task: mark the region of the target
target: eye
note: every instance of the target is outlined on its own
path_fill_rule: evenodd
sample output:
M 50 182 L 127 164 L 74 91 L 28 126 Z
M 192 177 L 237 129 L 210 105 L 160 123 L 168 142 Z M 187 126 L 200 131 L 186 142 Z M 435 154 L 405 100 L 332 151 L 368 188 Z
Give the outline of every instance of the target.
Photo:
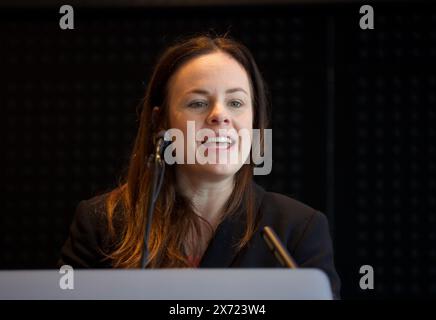
M 240 101 L 236 100 L 232 100 L 230 103 L 230 106 L 237 108 L 239 108 L 244 104 Z
M 207 106 L 207 103 L 203 101 L 193 101 L 195 102 L 191 102 L 188 106 L 192 108 L 201 108 Z

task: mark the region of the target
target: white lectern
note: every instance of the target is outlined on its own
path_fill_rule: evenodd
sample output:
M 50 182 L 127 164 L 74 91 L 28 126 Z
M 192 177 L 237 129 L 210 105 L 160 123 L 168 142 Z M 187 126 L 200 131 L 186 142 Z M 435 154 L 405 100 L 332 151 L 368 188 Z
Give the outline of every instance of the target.
M 332 299 L 332 293 L 328 278 L 322 271 L 315 269 L 256 269 L 161 269 L 139 270 L 122 270 L 116 269 L 96 270 L 76 269 L 68 275 L 68 286 L 74 289 L 65 288 L 66 274 L 62 274 L 57 270 L 44 270 L 34 271 L 28 270 L 0 271 L 0 299 L 47 300 L 101 299 L 134 300 L 142 299 L 149 300 L 285 300 Z

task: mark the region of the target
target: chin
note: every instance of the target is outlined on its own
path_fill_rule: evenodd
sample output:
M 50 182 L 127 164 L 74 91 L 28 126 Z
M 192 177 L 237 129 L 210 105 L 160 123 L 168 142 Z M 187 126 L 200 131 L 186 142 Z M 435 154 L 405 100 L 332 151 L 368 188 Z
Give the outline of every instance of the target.
M 202 165 L 200 169 L 203 173 L 209 175 L 218 177 L 222 178 L 225 177 L 229 177 L 235 175 L 241 167 L 241 165 L 218 164 L 208 164 L 206 165 Z

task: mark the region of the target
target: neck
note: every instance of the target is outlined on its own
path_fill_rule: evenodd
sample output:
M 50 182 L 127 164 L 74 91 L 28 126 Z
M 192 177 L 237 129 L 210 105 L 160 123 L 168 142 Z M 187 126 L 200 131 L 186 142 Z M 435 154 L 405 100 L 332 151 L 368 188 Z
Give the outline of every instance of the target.
M 206 180 L 202 177 L 199 177 L 192 174 L 189 174 L 183 170 L 176 170 L 177 188 L 182 194 L 192 201 L 196 213 L 213 225 L 219 220 L 223 212 L 224 207 L 232 192 L 233 192 L 234 182 L 234 176 L 226 177 L 221 178 L 223 179 Z

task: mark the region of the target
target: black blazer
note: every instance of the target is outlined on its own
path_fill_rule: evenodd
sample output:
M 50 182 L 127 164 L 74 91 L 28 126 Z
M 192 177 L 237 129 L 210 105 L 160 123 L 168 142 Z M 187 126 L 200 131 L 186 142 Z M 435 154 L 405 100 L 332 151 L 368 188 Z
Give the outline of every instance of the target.
M 317 268 L 323 270 L 331 281 L 334 298 L 340 299 L 340 280 L 334 266 L 332 243 L 327 220 L 324 214 L 294 199 L 277 193 L 267 192 L 261 187 L 253 183 L 256 200 L 255 206 L 260 222 L 259 228 L 248 245 L 239 252 L 235 252 L 234 245 L 243 235 L 245 224 L 244 214 L 239 214 L 226 218 L 218 227 L 200 263 L 199 268 L 258 268 L 281 267 L 274 255 L 270 252 L 260 234 L 260 230 L 267 225 L 273 228 L 299 266 L 303 268 Z M 104 202 L 108 194 L 104 194 L 79 203 L 70 230 L 70 234 L 61 251 L 59 265 L 67 264 L 77 268 L 111 268 L 110 262 L 103 260 L 104 256 L 101 252 L 109 247 L 104 209 Z M 241 212 L 245 211 L 240 207 Z

